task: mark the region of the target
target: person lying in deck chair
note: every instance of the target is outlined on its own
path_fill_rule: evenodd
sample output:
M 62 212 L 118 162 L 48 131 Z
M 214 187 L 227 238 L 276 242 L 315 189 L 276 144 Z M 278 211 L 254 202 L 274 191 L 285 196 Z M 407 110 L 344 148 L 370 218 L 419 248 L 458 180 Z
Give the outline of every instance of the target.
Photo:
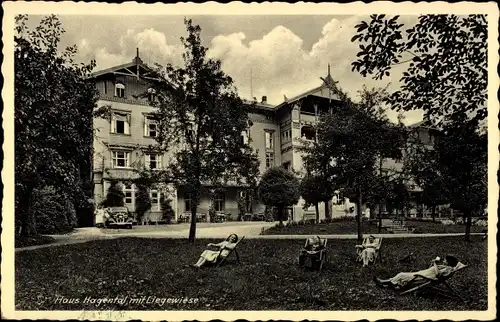
M 215 264 L 219 260 L 228 256 L 231 252 L 236 246 L 238 241 L 238 236 L 235 234 L 231 234 L 226 240 L 216 244 L 210 243 L 206 246 L 211 247 L 217 247 L 219 250 L 205 250 L 200 256 L 199 260 L 193 266 L 198 268 L 208 263 Z
M 379 286 L 386 287 L 391 286 L 397 289 L 399 289 L 407 285 L 411 281 L 413 281 L 416 275 L 420 275 L 430 279 L 436 279 L 442 275 L 447 275 L 454 271 L 454 269 L 460 261 L 457 258 L 451 255 L 447 255 L 443 261 L 438 256 L 431 262 L 431 266 L 427 269 L 416 272 L 403 272 L 399 273 L 393 277 L 388 279 L 384 280 L 374 277 L 375 283 Z

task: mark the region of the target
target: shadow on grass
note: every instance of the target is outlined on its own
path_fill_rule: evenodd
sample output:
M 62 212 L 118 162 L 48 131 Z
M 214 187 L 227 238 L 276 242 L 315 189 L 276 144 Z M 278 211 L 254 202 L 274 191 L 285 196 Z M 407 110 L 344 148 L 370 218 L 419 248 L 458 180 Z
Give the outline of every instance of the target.
M 16 254 L 16 310 L 101 310 L 105 309 L 128 310 L 487 310 L 487 268 L 486 243 L 477 238 L 468 243 L 457 237 L 419 239 L 386 239 L 383 246 L 383 263 L 364 269 L 356 260 L 354 246 L 357 242 L 350 240 L 333 240 L 329 243 L 327 261 L 323 272 L 305 272 L 297 266 L 297 255 L 304 243 L 299 240 L 244 240 L 238 248 L 242 263 L 238 265 L 234 257 L 229 258 L 224 265 L 218 268 L 193 269 L 189 265 L 195 262 L 210 240 L 199 240 L 192 246 L 186 240 L 130 238 L 100 241 L 35 250 Z M 471 301 L 467 306 L 455 300 L 410 296 L 400 296 L 389 290 L 377 288 L 372 281 L 372 276 L 389 277 L 401 271 L 413 271 L 428 267 L 430 260 L 436 256 L 443 256 L 450 252 L 470 266 L 455 276 L 451 282 L 454 288 Z M 115 298 L 128 299 L 123 303 L 96 303 L 95 299 L 111 299 Z M 161 303 L 167 299 L 191 298 L 191 303 Z M 398 261 L 410 252 L 415 253 L 415 260 L 406 264 Z M 143 302 L 130 300 L 144 298 Z M 86 298 L 95 300 L 89 304 Z

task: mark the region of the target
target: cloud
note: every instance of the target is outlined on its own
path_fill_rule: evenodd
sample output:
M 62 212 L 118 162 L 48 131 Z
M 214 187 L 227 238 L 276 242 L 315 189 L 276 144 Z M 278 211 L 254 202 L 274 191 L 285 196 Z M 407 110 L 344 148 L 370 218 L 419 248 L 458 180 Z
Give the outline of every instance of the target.
M 247 41 L 247 35 L 241 31 L 216 35 L 209 44 L 208 56 L 221 60 L 223 70 L 232 77 L 240 95 L 244 98 L 250 98 L 252 92 L 253 96 L 259 98 L 266 95 L 270 103 L 275 104 L 282 103 L 284 94 L 289 98 L 321 85 L 320 77 L 327 76 L 327 64 L 330 64 L 332 77 L 339 82 L 340 87 L 356 99 L 357 92 L 364 85 L 371 87 L 383 87 L 390 83 L 389 89 L 396 89 L 399 85 L 400 74 L 405 70 L 406 66 L 398 66 L 392 70 L 391 76 L 379 81 L 363 77 L 357 73 L 351 71 L 351 62 L 356 59 L 358 45 L 350 41 L 355 32 L 354 26 L 362 19 L 369 19 L 368 17 L 355 16 L 343 19 L 333 18 L 323 26 L 321 35 L 309 50 L 305 50 L 304 41 L 291 30 L 280 24 L 258 38 Z M 135 55 L 135 48 L 140 48 L 141 57 L 145 62 L 172 63 L 177 66 L 182 63 L 182 56 L 183 49 L 180 43 L 168 43 L 165 33 L 152 28 L 126 30 L 118 39 L 119 50 L 109 50 L 106 46 L 98 47 L 87 39 L 81 41 L 81 54 L 85 56 L 94 55 L 100 69 L 122 64 L 132 60 Z M 416 111 L 406 114 L 406 123 L 420 121 L 422 112 Z M 397 120 L 397 113 L 390 111 L 390 119 Z M 412 18 L 405 18 L 405 23 L 412 22 Z

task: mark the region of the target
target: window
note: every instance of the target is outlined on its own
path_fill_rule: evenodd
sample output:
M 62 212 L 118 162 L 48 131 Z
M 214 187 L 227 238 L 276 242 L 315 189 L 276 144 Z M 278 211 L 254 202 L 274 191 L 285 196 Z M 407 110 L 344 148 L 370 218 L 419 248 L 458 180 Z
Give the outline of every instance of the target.
M 154 102 L 154 101 L 156 97 L 156 93 L 155 89 L 151 88 L 149 88 L 147 92 L 148 92 L 148 102 Z
M 185 205 L 185 212 L 191 212 L 192 210 L 192 198 L 190 193 L 186 193 L 184 197 Z
M 129 135 L 130 133 L 130 114 L 124 113 L 114 113 L 112 114 L 111 127 L 111 133 L 120 134 L 124 134 Z
M 121 83 L 116 83 L 115 86 L 115 96 L 120 98 L 124 98 L 125 96 L 125 85 Z
M 130 154 L 129 152 L 121 151 L 112 151 L 112 164 L 113 168 L 128 168 L 129 166 L 129 160 Z
M 214 209 L 216 212 L 219 211 L 224 211 L 225 198 L 224 193 L 217 193 L 214 198 Z
M 284 163 L 282 164 L 284 165 L 282 165 L 285 170 L 290 170 L 291 166 L 291 162 L 289 161 Z
M 273 132 L 267 131 L 265 132 L 266 148 L 267 149 L 274 149 Z
M 144 136 L 149 137 L 156 137 L 158 134 L 158 121 L 150 117 L 145 117 L 144 128 Z
M 132 186 L 128 185 L 123 185 L 123 191 L 125 195 L 125 204 L 132 205 L 133 201 L 133 190 Z
M 159 154 L 146 154 L 145 157 L 145 165 L 147 169 L 156 170 L 161 168 L 161 155 Z
M 154 205 L 159 203 L 159 194 L 158 190 L 151 190 L 150 192 L 151 204 L 153 204 Z
M 266 168 L 270 168 L 270 167 L 274 166 L 274 153 L 270 152 L 267 152 L 266 155 Z

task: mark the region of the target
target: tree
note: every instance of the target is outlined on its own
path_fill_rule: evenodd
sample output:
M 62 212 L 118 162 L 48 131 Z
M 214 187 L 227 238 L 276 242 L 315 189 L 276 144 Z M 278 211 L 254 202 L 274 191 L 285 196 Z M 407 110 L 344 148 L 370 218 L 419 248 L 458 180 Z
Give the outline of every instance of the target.
M 138 222 L 142 220 L 146 212 L 150 210 L 152 206 L 151 200 L 148 187 L 144 185 L 137 185 L 137 193 L 135 203 L 135 210 Z
M 306 206 L 313 205 L 315 206 L 316 214 L 316 222 L 319 223 L 319 203 L 324 202 L 331 199 L 334 193 L 333 186 L 325 183 L 326 179 L 322 177 L 315 175 L 307 174 L 309 175 L 304 176 L 300 182 L 300 194 L 304 200 L 306 204 Z
M 467 123 L 463 125 L 452 124 L 443 129 L 443 135 L 436 145 L 439 152 L 440 164 L 442 175 L 442 181 L 449 196 L 452 208 L 460 210 L 463 214 L 466 222 L 465 239 L 470 241 L 470 230 L 472 219 L 472 213 L 481 211 L 486 206 L 487 200 L 487 145 L 487 133 L 478 132 L 475 124 Z
M 124 201 L 125 195 L 122 189 L 122 184 L 118 182 L 112 182 L 110 187 L 109 187 L 107 192 L 106 199 L 102 202 L 102 206 L 107 207 L 123 207 L 124 205 Z
M 15 77 L 14 89 L 15 119 L 15 176 L 16 180 L 15 195 L 16 217 L 22 225 L 22 234 L 27 236 L 36 234 L 36 217 L 31 209 L 33 202 L 33 191 L 50 185 L 59 192 L 67 194 L 73 203 L 81 209 L 87 208 L 91 191 L 85 188 L 83 182 L 89 182 L 93 134 L 92 129 L 93 113 L 97 100 L 97 91 L 89 75 L 95 65 L 94 61 L 79 65 L 73 62 L 73 57 L 77 51 L 76 46 L 66 48 L 63 53 L 57 52 L 60 38 L 64 31 L 58 18 L 53 15 L 43 18 L 36 30 L 28 30 L 26 23 L 28 19 L 26 15 L 16 16 L 14 59 Z
M 409 147 L 404 166 L 404 172 L 407 173 L 422 190 L 421 197 L 421 202 L 425 205 L 431 208 L 433 221 L 435 221 L 436 211 L 437 206 L 448 203 L 448 198 L 441 172 L 438 151 L 434 148 L 431 149 L 426 147 L 420 142 L 416 140 L 412 140 Z
M 374 185 L 374 179 L 378 169 L 376 161 L 400 153 L 400 147 L 401 139 L 399 129 L 388 121 L 381 109 L 379 97 L 384 95 L 383 89 L 376 89 L 370 90 L 363 88 L 360 102 L 356 104 L 339 88 L 332 86 L 331 90 L 340 98 L 341 106 L 333 113 L 327 114 L 322 116 L 318 125 L 318 142 L 307 148 L 309 156 L 305 158 L 306 168 L 310 167 L 325 174 L 329 180 L 328 184 L 334 185 L 356 202 L 358 230 L 358 239 L 362 240 L 361 213 L 361 206 L 366 195 L 370 192 Z
M 469 15 L 459 17 L 455 15 L 420 15 L 415 25 L 403 31 L 404 24 L 399 23 L 399 16 L 371 15 L 371 22 L 361 21 L 356 27 L 357 33 L 351 40 L 360 43 L 360 50 L 357 55 L 358 59 L 352 63 L 352 69 L 364 76 L 371 75 L 377 80 L 390 75 L 392 66 L 407 63 L 408 67 L 400 79 L 402 86 L 388 97 L 387 101 L 393 109 L 406 111 L 417 109 L 423 110 L 426 118 L 438 125 L 444 121 L 453 121 L 466 115 L 477 123 L 485 119 L 487 115 L 486 101 L 487 97 L 487 24 L 485 15 Z
M 184 20 L 189 37 L 181 39 L 185 49 L 183 67 L 175 67 L 169 64 L 165 68 L 158 66 L 158 77 L 164 81 L 153 84 L 156 92 L 157 101 L 154 105 L 157 109 L 155 115 L 159 122 L 159 134 L 157 138 L 157 148 L 165 153 L 169 152 L 172 157 L 168 160 L 165 169 L 168 173 L 166 183 L 170 183 L 191 193 L 192 201 L 192 218 L 189 234 L 189 240 L 194 243 L 196 231 L 196 211 L 202 194 L 207 192 L 207 185 L 220 188 L 229 182 L 254 186 L 258 172 L 258 161 L 250 146 L 240 139 L 242 134 L 251 124 L 248 117 L 249 107 L 237 96 L 232 79 L 221 70 L 221 61 L 206 58 L 206 49 L 201 42 L 201 28 L 193 24 L 191 20 Z
M 404 36 L 401 28 L 404 24 L 398 23 L 399 16 L 388 18 L 383 15 L 372 15 L 370 23 L 363 21 L 356 26 L 358 32 L 351 40 L 360 42 L 359 59 L 352 63 L 352 68 L 364 76 L 371 75 L 378 80 L 390 75 L 391 68 L 397 64 L 408 63 L 408 68 L 401 78 L 403 85 L 386 100 L 395 110 L 405 110 L 422 109 L 427 120 L 440 127 L 445 134 L 438 146 L 439 154 L 439 166 L 442 177 L 442 182 L 454 207 L 458 207 L 463 210 L 467 219 L 466 232 L 466 240 L 469 237 L 471 214 L 486 199 L 485 180 L 486 158 L 484 154 L 485 135 L 480 133 L 487 115 L 487 24 L 485 15 L 469 15 L 459 17 L 455 15 L 421 15 L 415 25 L 405 31 Z M 474 141 L 478 146 L 471 146 Z
M 300 195 L 299 185 L 300 185 L 299 180 L 294 173 L 288 171 L 281 167 L 272 167 L 264 173 L 258 186 L 258 191 L 259 197 L 266 206 L 272 206 L 276 207 L 279 222 L 281 227 L 283 224 L 283 217 L 285 208 L 295 205 L 299 201 Z

